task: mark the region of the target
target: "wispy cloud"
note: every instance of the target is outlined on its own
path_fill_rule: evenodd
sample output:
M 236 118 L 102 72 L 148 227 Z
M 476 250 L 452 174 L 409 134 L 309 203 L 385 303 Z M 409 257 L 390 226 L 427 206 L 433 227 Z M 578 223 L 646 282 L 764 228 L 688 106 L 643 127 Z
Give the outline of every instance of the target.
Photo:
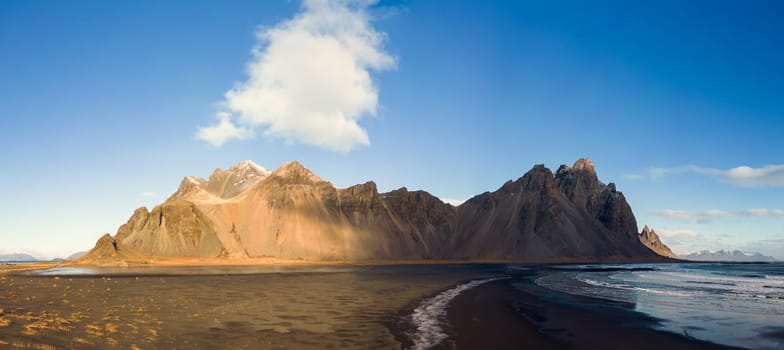
M 720 180 L 737 186 L 748 187 L 780 187 L 784 186 L 784 165 L 768 165 L 756 168 L 745 166 L 740 166 L 728 169 L 722 169 L 703 167 L 692 165 L 687 165 L 669 168 L 651 167 L 639 173 L 633 174 L 625 174 L 624 177 L 628 179 L 647 179 L 656 180 L 662 177 L 670 175 L 686 173 L 694 173 L 708 175 Z
M 253 137 L 253 130 L 261 127 L 264 136 L 313 145 L 335 151 L 346 152 L 360 145 L 369 145 L 368 132 L 357 123 L 361 118 L 375 115 L 378 107 L 378 90 L 371 77 L 371 73 L 394 68 L 397 60 L 384 51 L 385 34 L 372 27 L 368 9 L 376 1 L 362 0 L 304 0 L 301 13 L 274 26 L 260 29 L 257 34 L 259 44 L 253 50 L 253 58 L 248 64 L 248 79 L 227 92 L 216 125 L 199 128 L 195 136 L 218 147 L 230 139 L 241 139 Z
M 693 230 L 683 229 L 675 229 L 671 230 L 665 229 L 657 230 L 656 229 L 656 233 L 660 236 L 666 238 L 691 238 L 696 237 L 699 235 L 697 231 Z
M 655 214 L 659 216 L 682 221 L 693 221 L 699 223 L 706 223 L 715 218 L 746 217 L 784 217 L 784 210 L 778 209 L 752 208 L 738 211 L 729 211 L 716 209 L 712 209 L 704 211 L 688 211 L 667 209 L 659 211 Z
M 154 198 L 161 197 L 161 194 L 160 194 L 156 192 L 142 192 L 138 194 L 139 197 Z

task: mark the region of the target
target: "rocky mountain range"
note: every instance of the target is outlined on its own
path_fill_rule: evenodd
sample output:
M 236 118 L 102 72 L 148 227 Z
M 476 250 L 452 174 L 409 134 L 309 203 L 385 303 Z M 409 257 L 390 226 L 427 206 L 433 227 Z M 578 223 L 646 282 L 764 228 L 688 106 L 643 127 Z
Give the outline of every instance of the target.
M 480 259 L 485 260 L 558 261 L 655 261 L 674 256 L 651 230 L 637 232 L 637 223 L 629 204 L 613 183 L 605 184 L 600 181 L 590 159 L 580 159 L 571 167 L 563 165 L 554 173 L 542 165 L 537 165 L 515 181 L 508 181 L 495 191 L 480 194 L 455 207 L 424 191 L 409 191 L 406 187 L 381 194 L 373 181 L 341 189 L 322 179 L 296 161 L 288 162 L 271 172 L 247 160 L 227 169 L 216 169 L 208 179 L 190 176 L 184 178 L 176 192 L 163 203 L 150 210 L 144 207 L 137 209 L 126 223 L 121 226 L 114 237 L 107 235 L 101 238 L 95 248 L 76 262 L 83 263 L 103 263 L 109 261 L 135 261 L 158 257 L 181 258 L 227 258 L 272 257 L 287 259 L 322 260 Z
M 697 252 L 693 252 L 680 257 L 686 260 L 699 261 L 733 262 L 773 262 L 777 259 L 755 252 L 743 252 L 739 250 L 732 250 L 734 251 L 725 250 L 713 251 L 707 250 Z

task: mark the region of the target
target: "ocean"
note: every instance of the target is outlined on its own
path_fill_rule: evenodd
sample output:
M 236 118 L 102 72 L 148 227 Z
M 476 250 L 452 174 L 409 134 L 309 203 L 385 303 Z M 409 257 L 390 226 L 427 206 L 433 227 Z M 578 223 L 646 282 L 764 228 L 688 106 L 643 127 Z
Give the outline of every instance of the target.
M 661 319 L 656 328 L 716 343 L 754 349 L 784 349 L 784 263 L 681 263 L 676 264 L 573 265 L 553 266 L 536 279 L 536 284 L 556 291 L 626 303 L 633 306 L 634 310 Z

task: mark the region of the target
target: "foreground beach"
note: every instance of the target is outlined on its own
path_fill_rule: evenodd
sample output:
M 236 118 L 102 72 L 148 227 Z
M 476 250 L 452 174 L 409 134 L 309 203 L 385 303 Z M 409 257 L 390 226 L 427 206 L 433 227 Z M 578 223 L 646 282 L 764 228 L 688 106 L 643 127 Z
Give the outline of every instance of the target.
M 395 349 L 518 349 L 522 347 L 536 349 L 721 349 L 732 348 L 692 338 L 688 332 L 680 333 L 660 330 L 663 321 L 637 311 L 635 304 L 563 293 L 538 285 L 536 281 L 542 276 L 553 275 L 569 265 L 448 264 L 359 266 L 349 265 L 289 265 L 117 268 L 91 269 L 69 267 L 40 271 L 21 271 L 0 275 L 0 347 L 51 349 L 69 348 L 90 349 L 119 348 L 141 349 L 198 348 L 223 349 L 363 349 L 372 348 Z M 632 271 L 648 269 L 621 266 Z
M 698 340 L 682 335 L 654 330 L 657 320 L 633 311 L 633 306 L 596 299 L 572 296 L 553 292 L 535 285 L 532 279 L 536 276 L 533 272 L 518 279 L 517 288 L 513 287 L 509 280 L 494 281 L 466 291 L 455 298 L 448 309 L 449 321 L 453 326 L 454 340 L 449 344 L 444 344 L 444 348 L 473 349 L 487 348 L 498 349 L 520 349 L 522 344 L 531 349 L 647 349 L 655 350 L 704 349 L 736 349 L 729 347 Z

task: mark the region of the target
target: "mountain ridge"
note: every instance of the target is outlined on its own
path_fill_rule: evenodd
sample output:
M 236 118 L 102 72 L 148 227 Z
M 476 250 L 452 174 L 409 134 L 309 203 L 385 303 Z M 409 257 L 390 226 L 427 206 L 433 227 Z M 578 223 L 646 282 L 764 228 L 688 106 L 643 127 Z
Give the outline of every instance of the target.
M 405 188 L 380 193 L 373 181 L 338 189 L 296 161 L 290 161 L 271 172 L 247 160 L 225 170 L 217 168 L 208 180 L 191 176 L 184 177 L 177 191 L 163 203 L 150 210 L 144 207 L 138 208 L 125 224 L 121 225 L 114 238 L 127 250 L 146 257 L 229 258 L 267 257 L 308 260 L 494 259 L 505 260 L 658 260 L 665 259 L 643 241 L 630 206 L 613 183 L 605 184 L 600 181 L 590 159 L 581 158 L 571 167 L 563 165 L 554 173 L 539 163 L 515 181 L 509 180 L 497 190 L 477 195 L 456 207 L 425 191 L 410 191 Z M 96 255 L 88 254 L 76 262 L 87 263 L 96 260 Z

